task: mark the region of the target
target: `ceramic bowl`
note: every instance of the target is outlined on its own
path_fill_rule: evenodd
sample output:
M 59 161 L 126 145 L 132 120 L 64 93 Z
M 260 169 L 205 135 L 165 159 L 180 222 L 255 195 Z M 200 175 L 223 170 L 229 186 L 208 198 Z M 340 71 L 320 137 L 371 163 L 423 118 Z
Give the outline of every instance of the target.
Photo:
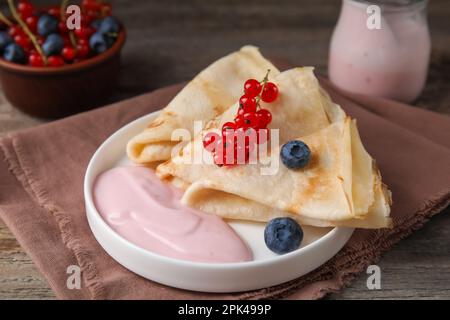
M 126 33 L 123 27 L 113 46 L 103 53 L 80 62 L 59 67 L 35 67 L 13 63 L 0 58 L 0 83 L 5 96 L 10 103 L 27 114 L 44 118 L 55 118 L 68 115 L 102 105 L 107 101 L 117 82 L 120 64 L 120 54 L 126 38 Z

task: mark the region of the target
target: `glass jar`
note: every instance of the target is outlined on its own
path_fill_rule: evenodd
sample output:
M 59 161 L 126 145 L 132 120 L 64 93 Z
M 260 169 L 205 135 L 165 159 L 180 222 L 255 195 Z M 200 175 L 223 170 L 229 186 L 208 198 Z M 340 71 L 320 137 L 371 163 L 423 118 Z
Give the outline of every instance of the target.
M 331 81 L 340 88 L 352 92 L 394 99 L 405 102 L 410 102 L 416 99 L 423 89 L 427 75 L 431 45 L 426 14 L 427 0 L 374 0 L 370 1 L 354 0 L 343 0 L 340 16 L 332 37 L 329 55 L 329 76 Z

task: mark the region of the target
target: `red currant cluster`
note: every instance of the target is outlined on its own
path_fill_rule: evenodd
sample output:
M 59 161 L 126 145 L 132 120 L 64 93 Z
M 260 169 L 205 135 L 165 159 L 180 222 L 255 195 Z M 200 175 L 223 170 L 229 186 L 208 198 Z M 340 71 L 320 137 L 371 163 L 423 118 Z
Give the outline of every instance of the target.
M 117 29 L 110 21 L 104 24 L 101 37 L 93 38 L 96 33 L 100 33 L 101 24 L 105 19 L 110 17 L 112 9 L 111 4 L 95 0 L 81 0 L 81 14 L 80 19 L 81 27 L 70 31 L 67 26 L 67 20 L 69 16 L 65 11 L 68 2 L 64 0 L 60 6 L 52 6 L 47 9 L 35 8 L 29 0 L 20 0 L 15 7 L 12 1 L 7 0 L 10 5 L 11 20 L 2 14 L 0 16 L 0 53 L 7 61 L 39 67 L 45 66 L 56 67 L 71 63 L 75 63 L 100 53 L 98 42 L 105 42 L 104 46 L 109 47 L 115 40 L 109 35 Z
M 226 122 L 222 127 L 221 136 L 214 133 L 210 133 L 206 134 L 203 140 L 203 145 L 206 150 L 213 153 L 214 164 L 221 166 L 226 166 L 244 163 L 248 163 L 251 154 L 256 150 L 259 144 L 267 142 L 270 136 L 267 127 L 272 119 L 272 114 L 266 109 L 261 108 L 260 101 L 268 103 L 275 101 L 278 96 L 278 87 L 273 83 L 268 81 L 268 76 L 270 69 L 262 81 L 258 81 L 254 79 L 247 80 L 244 85 L 244 95 L 240 97 L 238 112 L 233 122 Z

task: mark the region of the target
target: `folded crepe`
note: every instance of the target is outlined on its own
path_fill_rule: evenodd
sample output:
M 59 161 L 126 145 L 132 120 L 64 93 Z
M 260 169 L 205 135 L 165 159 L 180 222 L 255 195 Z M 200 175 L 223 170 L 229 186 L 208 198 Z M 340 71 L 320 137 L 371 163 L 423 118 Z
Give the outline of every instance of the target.
M 164 161 L 170 158 L 172 149 L 179 141 L 172 141 L 172 133 L 177 129 L 186 129 L 193 135 L 193 121 L 202 121 L 206 123 L 221 114 L 243 94 L 243 85 L 248 78 L 262 79 L 270 68 L 269 78 L 279 74 L 278 69 L 262 56 L 257 48 L 252 46 L 245 46 L 238 51 L 230 54 L 218 60 L 201 72 L 181 90 L 177 96 L 164 108 L 159 116 L 149 124 L 145 130 L 130 140 L 127 146 L 127 153 L 131 161 L 142 164 L 148 164 L 160 161 Z
M 194 153 L 202 147 L 202 135 L 219 128 L 223 123 L 232 120 L 239 105 L 233 105 L 222 115 L 210 123 L 201 134 L 183 148 L 177 156 L 157 167 L 157 173 L 161 178 L 172 182 L 186 189 L 182 201 L 187 205 L 224 218 L 264 222 L 278 216 L 290 216 L 302 224 L 324 227 L 329 226 L 346 226 L 364 228 L 391 227 L 390 210 L 390 194 L 383 182 L 374 161 L 363 147 L 355 121 L 350 119 L 338 105 L 334 104 L 315 78 L 312 68 L 297 68 L 281 73 L 273 79 L 280 91 L 279 97 L 274 103 L 261 105 L 272 113 L 273 119 L 268 128 L 279 129 L 280 146 L 286 142 L 295 139 L 304 141 L 312 151 L 311 161 L 305 168 L 298 170 L 290 170 L 280 162 L 276 171 L 268 175 L 261 174 L 262 168 L 279 156 L 279 146 L 273 147 L 267 155 L 255 164 L 238 165 L 230 167 L 219 167 L 213 164 L 208 153 L 204 154 L 206 160 L 199 163 L 192 162 Z

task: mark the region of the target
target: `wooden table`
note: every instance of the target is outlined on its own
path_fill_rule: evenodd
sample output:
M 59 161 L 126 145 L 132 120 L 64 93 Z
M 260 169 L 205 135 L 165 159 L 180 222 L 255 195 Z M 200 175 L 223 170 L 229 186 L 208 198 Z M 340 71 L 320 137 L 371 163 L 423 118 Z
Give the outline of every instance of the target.
M 130 1 L 112 1 L 116 15 L 123 20 L 128 30 L 128 39 L 123 56 L 123 69 L 119 88 L 110 100 L 117 100 L 136 95 L 166 85 L 189 79 L 215 59 L 246 44 L 259 45 L 265 55 L 283 57 L 299 65 L 314 65 L 320 73 L 326 74 L 327 52 L 332 30 L 338 17 L 340 2 L 331 0 L 287 1 L 260 0 L 160 1 L 138 0 Z M 441 214 L 433 219 L 424 228 L 395 246 L 379 263 L 382 271 L 382 290 L 370 291 L 366 289 L 366 275 L 362 275 L 349 287 L 328 297 L 332 299 L 389 298 L 450 298 L 450 214 Z M 431 0 L 429 7 L 430 26 L 433 42 L 433 53 L 428 85 L 416 105 L 450 114 L 450 3 L 446 0 Z M 4 224 L 0 220 L 0 298 L 21 298 L 43 299 L 55 297 L 46 282 Z M 0 136 L 15 130 L 36 125 L 45 121 L 27 116 L 11 107 L 0 95 Z

